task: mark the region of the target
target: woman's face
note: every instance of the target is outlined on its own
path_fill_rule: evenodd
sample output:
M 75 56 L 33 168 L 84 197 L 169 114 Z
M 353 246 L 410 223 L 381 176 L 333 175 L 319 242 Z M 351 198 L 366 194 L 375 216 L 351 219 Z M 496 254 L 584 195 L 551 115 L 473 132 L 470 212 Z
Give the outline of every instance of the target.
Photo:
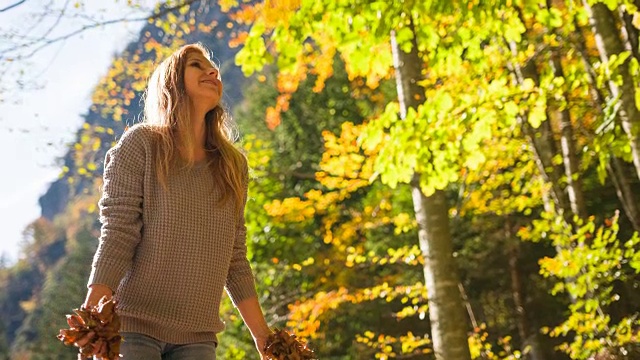
M 222 95 L 223 87 L 217 67 L 212 64 L 201 52 L 192 52 L 187 55 L 187 59 L 184 74 L 184 81 L 186 93 L 196 107 L 205 107 L 207 111 L 215 108 L 218 104 Z

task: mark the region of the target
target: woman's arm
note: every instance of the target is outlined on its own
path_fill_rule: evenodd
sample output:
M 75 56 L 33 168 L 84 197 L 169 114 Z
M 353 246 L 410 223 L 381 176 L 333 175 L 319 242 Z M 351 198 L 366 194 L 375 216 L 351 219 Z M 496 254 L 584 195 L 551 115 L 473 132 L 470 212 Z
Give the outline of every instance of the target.
M 257 348 L 261 355 L 264 356 L 264 347 L 268 337 L 272 333 L 265 319 L 257 298 L 258 297 L 251 297 L 241 301 L 241 302 L 236 305 L 242 317 L 244 322 L 249 329 L 251 333 Z
M 141 238 L 143 190 L 144 176 L 146 157 L 144 129 L 134 127 L 126 132 L 115 147 L 111 148 L 105 156 L 102 196 L 99 202 L 101 227 L 101 234 L 98 247 L 94 256 L 91 272 L 88 283 L 88 291 L 85 301 L 84 306 L 96 305 L 103 296 L 110 298 L 124 275 L 131 265 L 135 250 Z

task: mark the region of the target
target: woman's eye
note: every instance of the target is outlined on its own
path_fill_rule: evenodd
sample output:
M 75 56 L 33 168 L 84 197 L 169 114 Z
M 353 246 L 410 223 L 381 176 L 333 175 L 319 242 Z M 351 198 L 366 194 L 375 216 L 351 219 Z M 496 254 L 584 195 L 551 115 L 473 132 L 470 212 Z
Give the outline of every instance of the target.
M 191 66 L 194 66 L 198 68 L 202 68 L 201 67 L 200 63 L 196 62 L 192 63 L 191 62 Z

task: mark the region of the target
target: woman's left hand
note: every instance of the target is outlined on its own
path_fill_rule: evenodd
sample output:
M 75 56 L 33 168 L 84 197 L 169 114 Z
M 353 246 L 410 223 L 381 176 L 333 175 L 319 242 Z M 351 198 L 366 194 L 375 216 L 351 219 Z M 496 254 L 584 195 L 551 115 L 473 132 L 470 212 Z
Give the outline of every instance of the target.
M 266 343 L 267 339 L 265 336 L 264 338 L 260 337 L 261 338 L 254 338 L 254 340 L 256 347 L 260 354 L 261 360 L 268 360 L 264 350 Z

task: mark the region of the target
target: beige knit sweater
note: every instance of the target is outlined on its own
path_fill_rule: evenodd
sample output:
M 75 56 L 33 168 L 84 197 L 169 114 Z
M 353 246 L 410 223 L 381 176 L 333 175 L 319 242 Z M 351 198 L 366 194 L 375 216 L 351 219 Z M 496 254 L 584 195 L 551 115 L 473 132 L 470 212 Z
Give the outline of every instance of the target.
M 219 207 L 215 200 L 221 195 L 220 189 L 214 186 L 209 168 L 204 163 L 196 164 L 192 169 L 175 170 L 169 177 L 166 192 L 156 177 L 153 144 L 155 133 L 143 125 L 136 125 L 126 132 L 115 147 L 108 151 L 105 158 L 103 194 L 99 202 L 102 227 L 99 245 L 94 257 L 88 284 L 103 284 L 115 289 L 122 323 L 121 331 L 143 333 L 165 342 L 176 344 L 216 340 L 216 334 L 225 328 L 219 316 L 220 299 L 224 288 L 236 306 L 242 300 L 256 295 L 254 279 L 246 254 L 246 231 L 243 214 L 237 214 L 232 200 Z

